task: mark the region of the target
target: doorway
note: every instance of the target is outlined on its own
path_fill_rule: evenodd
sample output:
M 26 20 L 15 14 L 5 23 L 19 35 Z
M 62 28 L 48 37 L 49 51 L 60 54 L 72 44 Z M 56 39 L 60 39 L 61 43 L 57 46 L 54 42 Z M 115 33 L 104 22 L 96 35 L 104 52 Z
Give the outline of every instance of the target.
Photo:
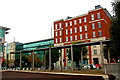
M 99 62 L 98 58 L 93 58 L 94 65 L 95 64 L 99 64 Z

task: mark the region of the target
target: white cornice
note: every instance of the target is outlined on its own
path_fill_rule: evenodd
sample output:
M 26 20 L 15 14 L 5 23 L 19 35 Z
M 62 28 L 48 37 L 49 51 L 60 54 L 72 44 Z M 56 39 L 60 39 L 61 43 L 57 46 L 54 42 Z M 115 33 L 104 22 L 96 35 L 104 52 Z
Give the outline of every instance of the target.
M 64 28 L 62 28 L 54 30 L 55 31 L 62 30 Z
M 97 19 L 99 20 L 89 21 L 89 23 L 91 23 L 101 21 L 103 20 L 104 21 L 107 23 L 109 23 L 104 19 Z

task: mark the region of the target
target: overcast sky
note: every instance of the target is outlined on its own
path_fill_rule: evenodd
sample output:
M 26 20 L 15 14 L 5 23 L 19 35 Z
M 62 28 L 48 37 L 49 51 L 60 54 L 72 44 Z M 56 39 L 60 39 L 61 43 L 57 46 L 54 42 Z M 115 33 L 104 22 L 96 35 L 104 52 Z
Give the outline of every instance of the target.
M 111 2 L 114 0 L 0 0 L 0 26 L 2 26 L 7 27 L 12 29 L 9 30 L 9 34 L 6 35 L 6 40 L 7 42 L 11 42 L 14 41 L 14 35 L 16 41 L 21 42 L 23 43 L 36 41 L 46 39 L 51 37 L 51 25 L 53 29 L 53 23 L 55 20 L 64 19 L 68 16 L 74 17 L 75 16 L 81 15 L 88 12 L 90 10 L 94 9 L 94 6 L 99 5 L 100 5 L 105 8 L 112 14 L 112 9 Z

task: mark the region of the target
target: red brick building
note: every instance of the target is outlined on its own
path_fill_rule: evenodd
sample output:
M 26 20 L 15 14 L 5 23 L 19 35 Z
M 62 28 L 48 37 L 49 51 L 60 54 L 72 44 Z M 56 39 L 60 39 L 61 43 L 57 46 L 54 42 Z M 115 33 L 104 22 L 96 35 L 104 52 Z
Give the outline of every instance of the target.
M 89 42 L 102 40 L 106 40 L 110 38 L 110 34 L 109 32 L 111 17 L 108 11 L 104 8 L 103 8 L 99 5 L 94 7 L 96 8 L 87 12 L 89 13 L 84 14 L 74 17 L 68 17 L 65 19 L 61 19 L 54 22 L 54 44 L 55 46 L 66 45 L 71 44 L 71 43 L 76 41 Z M 88 64 L 101 64 L 100 50 L 99 45 L 95 45 L 93 46 L 89 46 L 88 49 L 87 57 L 88 59 Z M 67 64 L 66 48 L 65 50 L 64 48 L 63 53 L 63 59 L 65 60 L 64 65 L 65 67 Z

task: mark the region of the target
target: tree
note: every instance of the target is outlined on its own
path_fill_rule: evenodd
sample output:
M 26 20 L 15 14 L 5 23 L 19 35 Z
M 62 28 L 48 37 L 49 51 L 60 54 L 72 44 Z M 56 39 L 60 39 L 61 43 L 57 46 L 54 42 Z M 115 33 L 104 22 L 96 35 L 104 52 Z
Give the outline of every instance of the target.
M 79 67 L 79 62 L 81 59 L 81 49 L 83 52 L 83 56 L 85 56 L 87 52 L 87 50 L 86 46 L 80 47 L 82 46 L 76 46 L 78 47 L 73 47 L 73 61 L 76 62 L 76 66 Z M 71 59 L 71 49 L 69 49 L 69 52 L 68 57 L 70 61 Z M 75 42 L 72 44 L 78 44 L 82 42 L 80 42 Z
M 25 64 L 23 63 L 28 63 L 28 57 L 26 55 L 22 54 L 22 64 L 24 68 Z M 15 59 L 14 64 L 15 62 L 15 66 L 19 66 L 20 64 L 20 57 L 19 55 L 17 59 Z
M 20 64 L 20 59 L 15 59 L 14 63 L 16 67 L 19 67 L 20 66 L 19 62 Z
M 39 58 L 35 53 L 34 55 L 34 63 L 36 67 L 40 67 L 42 64 L 41 60 Z M 28 57 L 28 61 L 30 66 L 31 64 L 32 56 L 31 55 L 33 54 L 29 54 Z
M 118 59 L 116 58 L 120 57 L 120 2 L 115 1 L 112 3 L 114 15 L 112 19 L 110 31 L 111 36 L 112 46 L 114 51 L 114 55 L 113 53 L 112 56 L 114 59 Z
M 57 62 L 59 59 L 59 49 L 51 49 L 51 65 L 53 68 L 53 64 Z M 49 64 L 49 50 L 47 50 L 46 53 L 46 61 L 48 67 Z
M 114 58 L 115 57 L 112 45 L 110 42 L 108 45 L 107 43 L 105 47 L 104 45 L 103 51 L 104 49 L 104 58 L 106 58 L 108 63 L 110 63 L 110 60 Z

